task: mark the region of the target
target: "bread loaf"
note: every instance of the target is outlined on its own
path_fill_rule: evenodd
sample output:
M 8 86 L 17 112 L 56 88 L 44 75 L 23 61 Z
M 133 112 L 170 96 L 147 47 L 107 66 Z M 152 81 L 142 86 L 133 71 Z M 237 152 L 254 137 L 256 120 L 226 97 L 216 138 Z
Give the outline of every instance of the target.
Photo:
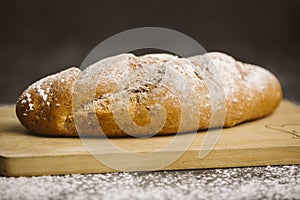
M 23 126 L 33 133 L 70 136 L 77 136 L 79 128 L 81 134 L 91 135 L 124 136 L 133 134 L 138 135 L 148 135 L 154 133 L 158 135 L 174 134 L 178 131 L 183 132 L 206 129 L 212 126 L 222 126 L 223 124 L 212 124 L 212 99 L 216 97 L 211 94 L 209 84 L 213 82 L 218 83 L 222 88 L 225 106 L 224 127 L 230 127 L 240 123 L 265 116 L 273 112 L 280 103 L 282 96 L 281 87 L 275 76 L 265 69 L 254 65 L 242 63 L 227 55 L 215 52 L 188 58 L 181 58 L 167 54 L 150 54 L 138 57 L 132 54 L 122 54 L 104 59 L 90 66 L 82 71 L 76 68 L 71 68 L 56 74 L 44 78 L 28 87 L 20 96 L 16 105 L 16 113 Z M 95 131 L 95 119 L 103 132 Z M 220 80 L 215 80 L 217 76 Z

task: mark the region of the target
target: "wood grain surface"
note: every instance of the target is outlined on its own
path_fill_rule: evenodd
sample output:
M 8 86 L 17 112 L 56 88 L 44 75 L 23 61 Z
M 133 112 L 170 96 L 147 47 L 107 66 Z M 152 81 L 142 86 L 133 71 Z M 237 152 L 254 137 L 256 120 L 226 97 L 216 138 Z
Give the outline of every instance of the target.
M 271 115 L 261 119 L 241 124 L 232 128 L 223 129 L 220 137 L 213 149 L 207 156 L 201 159 L 199 157 L 199 149 L 207 133 L 206 131 L 202 131 L 197 134 L 189 148 L 176 160 L 163 168 L 158 170 L 168 170 L 233 167 L 300 164 L 300 108 L 288 101 L 283 101 L 278 109 Z M 79 138 L 49 137 L 34 135 L 28 132 L 19 122 L 15 115 L 15 111 L 14 106 L 2 106 L 0 109 L 0 174 L 8 176 L 56 175 L 61 174 L 84 173 L 100 173 L 118 171 L 102 163 L 89 153 Z M 179 150 L 175 148 L 164 151 L 164 147 L 170 143 L 174 138 L 174 136 L 163 136 L 144 139 L 142 138 L 114 138 L 109 141 L 128 152 L 144 154 L 152 151 L 157 158 L 157 164 L 171 156 Z M 98 154 L 117 162 L 128 158 L 124 154 L 116 153 L 98 152 Z M 136 162 L 139 166 L 138 171 L 146 171 L 149 167 L 149 163 L 139 160 L 131 161 L 130 162 Z M 188 136 L 188 133 L 176 136 L 184 142 Z M 89 142 L 101 142 L 102 138 L 88 138 Z M 130 167 L 124 171 L 136 171 Z

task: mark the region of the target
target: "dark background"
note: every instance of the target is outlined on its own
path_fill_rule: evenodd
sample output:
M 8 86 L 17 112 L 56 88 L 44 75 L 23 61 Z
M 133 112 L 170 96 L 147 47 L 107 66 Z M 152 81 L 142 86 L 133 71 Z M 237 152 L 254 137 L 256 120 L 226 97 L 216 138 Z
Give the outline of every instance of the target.
M 229 54 L 240 60 L 261 65 L 270 70 L 278 77 L 283 87 L 285 98 L 300 101 L 299 79 L 300 71 L 300 0 L 261 0 L 243 1 L 239 0 L 219 1 L 159 1 L 120 1 L 116 2 L 110 1 L 40 1 L 1 1 L 0 10 L 0 59 L 1 63 L 0 74 L 0 103 L 14 103 L 22 91 L 31 83 L 45 76 L 59 71 L 73 65 L 79 66 L 85 57 L 98 43 L 115 34 L 128 29 L 147 26 L 155 26 L 169 28 L 185 33 L 199 42 L 208 51 L 221 51 Z

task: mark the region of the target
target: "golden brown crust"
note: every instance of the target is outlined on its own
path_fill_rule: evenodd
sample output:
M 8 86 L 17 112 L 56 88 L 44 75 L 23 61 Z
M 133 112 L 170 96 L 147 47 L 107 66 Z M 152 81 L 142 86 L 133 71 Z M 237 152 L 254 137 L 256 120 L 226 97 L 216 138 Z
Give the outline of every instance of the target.
M 268 71 L 257 66 L 242 63 L 222 53 L 208 53 L 203 55 L 187 58 L 180 58 L 166 54 L 153 54 L 137 57 L 132 54 L 123 54 L 105 59 L 89 67 L 80 73 L 79 69 L 71 68 L 54 75 L 45 78 L 35 83 L 25 90 L 18 100 L 16 107 L 17 116 L 23 125 L 31 132 L 43 134 L 78 136 L 74 122 L 74 111 L 78 116 L 76 125 L 88 135 L 100 134 L 93 132 L 93 126 L 85 121 L 95 116 L 106 136 L 126 136 L 128 132 L 134 132 L 138 130 L 138 135 L 146 135 L 158 129 L 160 134 L 172 134 L 178 131 L 195 131 L 195 122 L 187 120 L 180 125 L 182 119 L 187 117 L 191 119 L 198 118 L 194 112 L 187 112 L 197 107 L 200 112 L 199 124 L 196 124 L 196 129 L 208 129 L 211 124 L 211 101 L 212 97 L 207 82 L 215 81 L 217 73 L 224 88 L 225 102 L 226 107 L 225 126 L 230 127 L 242 122 L 258 118 L 269 114 L 276 109 L 282 98 L 281 86 L 275 76 Z M 155 113 L 163 113 L 158 121 L 152 118 L 152 110 L 156 104 L 160 104 L 165 110 L 165 114 L 157 109 Z M 186 86 L 185 90 L 181 90 L 182 85 Z M 75 99 L 71 98 L 74 91 Z M 186 109 L 182 112 L 182 105 Z M 118 119 L 118 113 L 122 114 Z
M 282 90 L 279 82 L 275 76 L 267 70 L 255 65 L 240 62 L 225 54 L 217 52 L 211 52 L 213 53 L 208 53 L 201 56 L 196 56 L 189 58 L 195 65 L 200 65 L 210 67 L 209 65 L 213 65 L 217 70 L 224 88 L 226 103 L 226 108 L 225 127 L 230 127 L 245 121 L 251 120 L 265 116 L 273 112 L 278 106 L 282 98 Z
M 40 134 L 63 135 L 77 135 L 72 116 L 72 88 L 80 70 L 76 68 L 70 68 L 59 73 L 43 78 L 30 86 L 22 93 L 17 102 L 16 107 L 16 113 L 21 123 L 31 132 Z

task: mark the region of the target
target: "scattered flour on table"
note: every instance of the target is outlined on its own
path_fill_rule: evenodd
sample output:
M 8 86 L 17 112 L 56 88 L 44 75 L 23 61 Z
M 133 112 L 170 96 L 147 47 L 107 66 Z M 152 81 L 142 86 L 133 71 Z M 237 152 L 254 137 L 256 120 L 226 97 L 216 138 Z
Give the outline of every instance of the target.
M 74 175 L 32 177 L 22 177 L 16 178 L 0 177 L 0 199 L 28 199 L 32 200 L 37 199 L 300 199 L 300 166 L 291 165 L 293 166 L 267 167 L 254 167 L 240 168 L 218 169 L 162 172 L 147 172 L 117 173 Z

